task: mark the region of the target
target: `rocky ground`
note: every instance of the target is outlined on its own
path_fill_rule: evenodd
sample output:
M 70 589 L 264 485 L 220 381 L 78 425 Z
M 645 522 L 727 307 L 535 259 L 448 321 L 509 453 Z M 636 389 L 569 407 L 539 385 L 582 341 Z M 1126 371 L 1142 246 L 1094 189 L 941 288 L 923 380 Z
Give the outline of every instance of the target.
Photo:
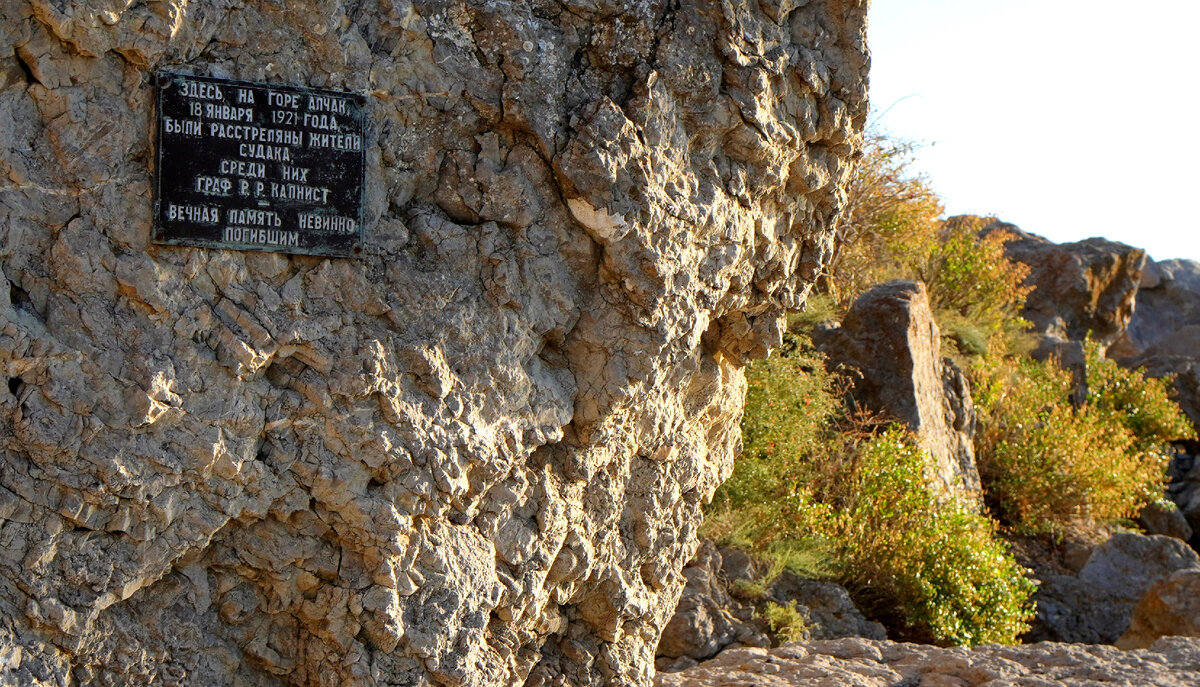
M 858 687 L 1046 687 L 1094 685 L 1123 685 L 1142 687 L 1194 687 L 1200 683 L 1200 638 L 1174 638 L 1158 640 L 1149 650 L 1123 651 L 1112 646 L 1053 643 L 1040 643 L 1013 647 L 987 646 L 972 649 L 936 647 L 853 638 L 788 644 L 775 649 L 747 648 L 726 651 L 711 661 L 682 672 L 658 675 L 656 687 L 785 687 L 789 686 Z

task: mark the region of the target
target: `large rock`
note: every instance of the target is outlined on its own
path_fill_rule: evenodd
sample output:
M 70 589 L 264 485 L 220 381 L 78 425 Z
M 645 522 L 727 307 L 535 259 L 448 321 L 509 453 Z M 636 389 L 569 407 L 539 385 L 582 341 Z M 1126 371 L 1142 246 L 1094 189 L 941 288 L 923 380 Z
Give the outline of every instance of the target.
M 1194 687 L 1200 670 L 1200 639 L 1173 638 L 1160 640 L 1147 651 L 1122 651 L 1114 647 L 1044 643 L 1016 646 L 986 646 L 974 648 L 947 648 L 856 639 L 793 643 L 774 649 L 735 649 L 684 672 L 658 675 L 656 687 L 777 687 L 827 685 L 866 687 L 922 686 L 927 687 L 993 687 L 1001 685 L 1025 685 L 1043 687 L 1062 687 L 1084 685 L 1136 685 L 1140 687 Z
M 1180 570 L 1200 570 L 1200 556 L 1180 540 L 1162 535 L 1148 536 L 1129 533 L 1118 533 L 1094 550 L 1078 575 L 1045 575 L 1035 595 L 1037 614 L 1029 639 L 1090 643 L 1114 643 L 1129 628 L 1134 608 L 1151 587 Z
M 1081 342 L 1089 334 L 1104 346 L 1111 344 L 1123 334 L 1134 313 L 1135 300 L 1146 259 L 1144 250 L 1101 238 L 1092 238 L 1077 242 L 1058 244 L 1004 222 L 992 222 L 984 232 L 1003 231 L 1014 237 L 1005 246 L 1005 254 L 1009 259 L 1028 265 L 1030 272 L 1025 284 L 1034 287 L 1028 297 L 1022 315 L 1034 325 L 1034 331 L 1042 336 L 1042 350 L 1062 352 L 1065 344 Z
M 1180 570 L 1149 589 L 1135 608 L 1129 630 L 1118 640 L 1117 645 L 1124 649 L 1147 648 L 1162 636 L 1181 636 L 1200 637 L 1200 569 Z
M 695 549 L 700 506 L 732 468 L 744 385 L 740 364 L 780 340 L 784 311 L 800 306 L 825 261 L 866 112 L 865 0 L 762 2 L 379 0 L 165 0 L 154 3 L 10 0 L 0 5 L 0 270 L 8 284 L 0 296 L 0 517 L 0 651 L 4 680 L 14 684 L 379 685 L 646 684 L 651 678 L 655 645 L 684 585 L 679 571 Z M 151 245 L 154 72 L 166 71 L 355 91 L 367 97 L 365 246 L 356 260 Z
M 1179 357 L 1200 359 L 1200 263 L 1192 260 L 1166 260 L 1162 261 L 1148 261 L 1137 295 L 1137 307 L 1129 323 L 1127 335 L 1131 353 L 1149 357 Z
M 1186 542 L 1190 540 L 1194 532 L 1187 519 L 1175 503 L 1168 501 L 1164 503 L 1156 501 L 1144 506 L 1136 520 L 1137 524 L 1148 534 L 1155 534 L 1169 536 Z
M 915 432 L 921 446 L 929 451 L 933 461 L 930 471 L 933 483 L 944 493 L 954 495 L 967 502 L 980 504 L 980 485 L 973 449 L 975 414 L 967 380 L 954 363 L 941 355 L 939 330 L 931 311 L 925 286 L 920 282 L 894 281 L 873 288 L 855 300 L 840 326 L 819 330 L 815 338 L 830 364 L 853 377 L 853 395 L 861 407 L 902 422 Z

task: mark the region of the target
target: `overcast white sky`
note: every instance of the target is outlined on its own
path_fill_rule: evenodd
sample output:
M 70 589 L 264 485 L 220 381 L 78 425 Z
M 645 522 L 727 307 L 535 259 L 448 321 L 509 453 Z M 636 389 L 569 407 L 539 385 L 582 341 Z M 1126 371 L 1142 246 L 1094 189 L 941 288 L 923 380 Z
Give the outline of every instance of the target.
M 1107 0 L 873 0 L 869 16 L 872 107 L 884 129 L 895 135 L 925 142 L 918 162 L 946 203 L 948 214 L 991 214 L 1059 242 L 1099 236 L 1145 248 L 1155 260 L 1176 257 L 1200 260 L 1200 144 L 1196 123 L 1200 112 L 1200 0 L 1146 0 L 1136 3 Z

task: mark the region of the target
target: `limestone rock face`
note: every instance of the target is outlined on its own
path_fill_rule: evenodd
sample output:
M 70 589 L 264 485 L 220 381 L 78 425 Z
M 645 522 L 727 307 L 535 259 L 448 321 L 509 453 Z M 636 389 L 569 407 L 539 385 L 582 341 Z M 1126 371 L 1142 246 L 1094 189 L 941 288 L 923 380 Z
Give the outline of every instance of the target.
M 922 447 L 929 451 L 934 461 L 931 472 L 935 484 L 945 493 L 958 495 L 969 502 L 979 503 L 981 490 L 973 449 L 975 414 L 966 377 L 951 360 L 941 358 L 940 337 L 924 285 L 918 282 L 894 281 L 872 288 L 854 302 L 840 326 L 818 332 L 814 339 L 833 365 L 854 377 L 854 397 L 862 407 L 902 422 L 915 432 Z
M 654 648 L 684 584 L 679 571 L 695 549 L 699 507 L 731 469 L 744 384 L 739 365 L 779 340 L 783 312 L 801 304 L 831 249 L 831 230 L 866 113 L 865 0 L 750 2 L 383 0 L 191 0 L 146 3 L 15 0 L 0 4 L 0 267 L 8 286 L 0 291 L 0 518 L 1 681 L 14 684 L 381 685 L 646 684 L 652 677 Z M 154 72 L 158 70 L 354 91 L 368 97 L 366 250 L 355 260 L 151 246 Z
M 1193 687 L 1200 668 L 1200 639 L 1174 638 L 1160 640 L 1147 650 L 1126 652 L 1110 646 L 1085 646 L 1050 643 L 1015 646 L 986 646 L 974 648 L 944 648 L 858 639 L 793 643 L 774 649 L 735 649 L 686 671 L 658 676 L 656 687 L 779 687 L 821 685 L 852 685 L 856 687 L 895 687 L 901 685 L 976 687 L 1003 685 L 1026 685 L 1044 687 L 1114 684 L 1154 687 Z

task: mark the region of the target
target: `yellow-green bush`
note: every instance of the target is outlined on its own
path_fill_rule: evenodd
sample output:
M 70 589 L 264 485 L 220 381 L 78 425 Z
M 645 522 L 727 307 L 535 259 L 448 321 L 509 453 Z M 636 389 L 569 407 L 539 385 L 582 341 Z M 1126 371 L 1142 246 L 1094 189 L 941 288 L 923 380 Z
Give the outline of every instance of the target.
M 957 217 L 947 221 L 939 232 L 939 238 L 923 255 L 915 256 L 912 268 L 916 276 L 927 285 L 931 307 L 944 333 L 962 354 L 983 355 L 994 340 L 1007 350 L 1016 350 L 1022 334 L 1029 324 L 1020 315 L 1031 287 L 1023 286 L 1030 270 L 1027 266 L 1010 260 L 1005 256 L 1004 245 L 1015 237 L 1008 232 L 994 231 L 981 238 L 980 232 L 989 220 L 977 217 Z
M 823 503 L 815 526 L 836 544 L 846 566 L 841 578 L 860 596 L 874 601 L 875 612 L 898 619 L 907 627 L 907 638 L 944 644 L 1013 643 L 1026 629 L 1031 613 L 1029 598 L 1035 588 L 996 535 L 995 525 L 985 516 L 937 497 L 924 478 L 928 458 L 907 433 L 895 428 L 859 444 L 836 469 L 827 469 L 821 480 L 811 485 L 807 498 Z
M 808 638 L 810 632 L 805 614 L 798 608 L 798 604 L 794 600 L 789 604 L 780 604 L 769 600 L 765 605 L 763 612 L 763 616 L 773 634 L 784 642 L 800 641 Z
M 873 130 L 866 132 L 864 150 L 847 190 L 847 201 L 838 224 L 835 252 L 828 264 L 822 286 L 833 295 L 843 309 L 871 285 L 898 278 L 908 278 L 913 255 L 923 255 L 935 241 L 943 210 L 940 200 L 925 177 L 912 170 L 916 144 Z
M 994 525 L 984 516 L 939 500 L 924 479 L 925 455 L 905 432 L 893 429 L 878 436 L 847 418 L 839 400 L 838 380 L 825 373 L 821 358 L 802 337 L 792 336 L 787 355 L 776 355 L 747 368 L 748 389 L 743 431 L 745 449 L 730 480 L 718 491 L 705 521 L 707 533 L 809 574 L 822 573 L 847 585 L 866 609 L 890 620 L 894 629 L 911 638 L 944 644 L 1011 643 L 1026 629 L 1032 587 L 995 534 Z
M 1028 324 L 1019 317 L 1029 288 L 1022 285 L 1029 268 L 1004 257 L 1004 244 L 1013 237 L 1005 232 L 993 232 L 981 238 L 978 233 L 990 219 L 964 216 L 942 221 L 943 206 L 926 179 L 912 168 L 916 144 L 869 130 L 865 136 L 864 153 L 847 189 L 847 202 L 838 226 L 837 247 L 820 284 L 822 292 L 831 296 L 838 310 L 844 311 L 856 298 L 872 286 L 893 279 L 921 280 L 927 285 L 932 308 L 948 341 L 963 355 L 984 354 L 993 338 L 1003 341 L 1009 350 L 1020 349 L 1021 333 Z
M 977 459 L 987 499 L 1004 522 L 1026 533 L 1059 533 L 1074 525 L 1111 524 L 1130 517 L 1162 495 L 1165 469 L 1171 453 L 1167 442 L 1191 437 L 1191 429 L 1181 411 L 1168 397 L 1166 381 L 1145 378 L 1140 372 L 1125 370 L 1102 358 L 1096 345 L 1089 342 L 1087 360 L 1087 401 L 1078 409 L 1070 403 L 1075 384 L 1071 374 L 1052 362 L 991 358 L 976 367 L 976 404 L 981 413 L 981 431 L 977 435 Z
M 1139 371 L 1122 368 L 1113 361 L 1102 357 L 1098 344 L 1088 341 L 1086 346 L 1088 405 L 1095 412 L 1109 415 L 1123 426 L 1133 435 L 1136 450 L 1170 455 L 1170 442 L 1196 438 L 1194 429 L 1186 416 L 1170 396 L 1170 380 L 1149 378 Z

